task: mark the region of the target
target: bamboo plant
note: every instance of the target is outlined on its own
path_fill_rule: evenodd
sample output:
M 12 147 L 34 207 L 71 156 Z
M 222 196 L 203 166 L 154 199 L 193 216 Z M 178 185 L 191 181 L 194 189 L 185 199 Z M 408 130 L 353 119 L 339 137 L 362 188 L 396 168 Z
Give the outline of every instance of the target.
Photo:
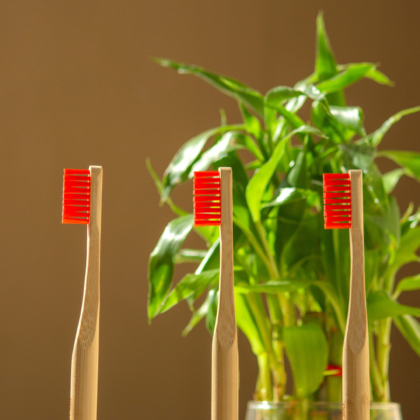
M 218 291 L 219 242 L 218 229 L 213 227 L 193 228 L 193 215 L 173 204 L 170 194 L 177 185 L 191 180 L 193 172 L 227 166 L 233 168 L 235 298 L 238 326 L 248 339 L 259 366 L 254 398 L 258 400 L 279 401 L 286 399 L 341 401 L 341 379 L 339 375 L 349 295 L 349 247 L 348 232 L 344 230 L 324 230 L 322 207 L 322 174 L 361 168 L 364 178 L 365 263 L 370 345 L 370 369 L 372 400 L 383 402 L 390 401 L 389 375 L 390 339 L 391 324 L 396 326 L 416 353 L 420 355 L 420 309 L 400 304 L 397 299 L 401 293 L 420 288 L 420 275 L 395 281 L 399 269 L 408 262 L 418 261 L 416 253 L 420 246 L 420 210 L 414 211 L 412 204 L 402 214 L 392 192 L 401 177 L 406 175 L 420 181 L 420 153 L 377 149 L 383 138 L 394 123 L 406 115 L 420 111 L 420 107 L 404 110 L 389 118 L 374 132 L 367 134 L 364 127 L 362 108 L 346 105 L 344 90 L 365 77 L 385 86 L 393 84 L 373 63 L 337 64 L 320 14 L 317 20 L 317 53 L 314 73 L 292 87 L 277 86 L 265 95 L 231 78 L 215 74 L 198 67 L 161 59 L 156 60 L 160 65 L 174 69 L 180 73 L 195 75 L 237 101 L 244 121 L 228 125 L 224 118 L 221 125 L 198 135 L 181 146 L 160 179 L 148 161 L 148 167 L 163 202 L 170 206 L 176 216 L 166 227 L 150 257 L 148 315 L 150 320 L 185 300 L 191 309 L 192 317 L 182 333 L 187 334 L 203 319 L 211 332 L 214 326 Z M 186 262 L 197 262 L 197 269 L 174 284 L 174 266 Z M 204 240 L 202 249 L 182 249 L 183 241 L 193 231 Z M 293 396 L 286 396 L 285 356 L 290 361 L 294 384 Z M 383 175 L 375 162 L 379 156 L 390 159 L 400 166 Z M 306 123 L 300 115 L 305 103 L 310 103 L 310 120 Z

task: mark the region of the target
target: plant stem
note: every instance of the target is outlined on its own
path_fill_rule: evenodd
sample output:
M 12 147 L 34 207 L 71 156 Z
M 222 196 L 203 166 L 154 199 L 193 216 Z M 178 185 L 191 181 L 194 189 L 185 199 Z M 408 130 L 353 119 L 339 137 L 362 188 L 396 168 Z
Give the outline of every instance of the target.
M 331 302 L 326 301 L 326 326 L 329 338 L 329 342 L 328 363 L 333 365 L 342 366 L 342 362 L 343 342 L 344 334 L 337 323 L 337 316 Z M 338 376 L 326 376 L 326 397 L 327 401 L 334 402 L 342 401 L 342 378 Z
M 276 280 L 281 279 L 273 256 L 267 241 L 266 236 L 265 230 L 260 220 L 255 223 L 257 230 L 265 252 L 268 257 L 269 263 L 267 267 L 268 270 L 272 279 Z M 283 317 L 283 322 L 285 326 L 291 326 L 295 325 L 295 312 L 293 304 L 288 293 L 280 293 L 276 296 L 278 296 Z
M 379 401 L 386 402 L 390 401 L 389 374 L 389 359 L 391 347 L 390 341 L 391 323 L 392 322 L 391 317 L 383 320 L 378 321 L 377 348 L 377 361 L 381 377 L 382 385 L 384 389 L 382 399 Z
M 377 346 L 377 360 L 384 390 L 381 401 L 386 402 L 390 401 L 389 371 L 389 362 L 391 346 L 390 338 L 392 322 L 392 318 L 388 318 L 378 321 Z M 384 280 L 384 289 L 390 296 L 394 288 L 395 280 L 395 271 L 392 271 Z
M 281 339 L 281 326 L 291 326 L 295 324 L 295 316 L 294 307 L 289 295 L 285 293 L 281 293 L 277 295 L 268 295 L 267 300 L 273 329 L 272 334 L 273 350 L 279 366 L 277 374 L 275 394 L 278 399 L 281 399 L 285 393 L 287 377 L 284 366 L 284 345 Z M 274 279 L 280 279 L 278 270 L 267 240 L 265 230 L 261 221 L 255 223 L 260 239 L 269 262 L 267 266 L 270 276 Z
M 270 364 L 268 354 L 263 355 L 258 355 L 257 357 L 259 369 L 259 375 L 257 385 L 256 396 L 258 400 L 267 401 L 273 401 L 273 387 L 271 375 Z
M 250 232 L 245 230 L 243 230 L 244 233 L 247 238 L 252 246 L 258 254 L 267 267 L 271 266 L 270 265 L 270 262 L 265 253 L 258 242 L 257 238 Z M 233 220 L 236 225 L 240 228 L 242 228 L 240 223 L 238 223 L 234 216 Z
M 259 379 L 259 387 L 261 391 L 265 388 L 270 385 L 270 394 L 267 394 L 268 391 L 261 392 L 271 396 L 265 398 L 272 401 L 273 397 L 273 389 L 274 391 L 274 399 L 278 400 L 278 390 L 285 388 L 285 374 L 284 370 L 279 362 L 277 353 L 273 347 L 272 338 L 274 332 L 271 332 L 270 324 L 265 312 L 263 303 L 259 294 L 249 293 L 246 298 L 254 318 L 257 324 L 258 328 L 260 334 L 266 350 L 266 354 L 260 356 L 263 357 L 267 357 L 273 374 L 274 385 L 272 384 L 270 375 L 270 382 L 269 384 L 266 378 L 266 372 L 261 372 Z M 265 369 L 266 365 L 266 361 L 261 360 L 261 366 Z
M 369 354 L 370 376 L 371 380 L 373 397 L 374 401 L 382 401 L 384 396 L 384 389 L 378 364 L 377 360 L 375 358 L 375 353 L 373 335 L 372 331 L 370 329 L 369 334 Z

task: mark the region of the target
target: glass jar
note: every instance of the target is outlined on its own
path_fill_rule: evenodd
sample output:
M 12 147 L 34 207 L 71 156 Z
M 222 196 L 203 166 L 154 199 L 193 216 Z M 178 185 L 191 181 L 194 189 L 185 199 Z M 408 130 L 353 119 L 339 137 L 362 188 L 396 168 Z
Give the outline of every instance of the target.
M 302 402 L 292 401 L 275 403 L 269 402 L 249 401 L 247 409 L 246 420 L 342 420 L 342 407 L 341 403 L 322 402 Z M 379 403 L 371 402 L 370 420 L 402 420 L 402 416 L 399 403 Z

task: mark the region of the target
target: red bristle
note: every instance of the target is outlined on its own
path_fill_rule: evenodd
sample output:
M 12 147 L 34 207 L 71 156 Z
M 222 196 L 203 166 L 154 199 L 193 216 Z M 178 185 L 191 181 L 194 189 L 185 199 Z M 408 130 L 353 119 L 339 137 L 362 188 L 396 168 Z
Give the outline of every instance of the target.
M 350 174 L 323 174 L 324 220 L 324 226 L 326 229 L 347 228 L 351 228 L 352 219 L 351 196 L 351 189 Z
M 201 172 L 194 172 L 194 189 L 193 193 L 194 197 L 194 227 L 205 226 L 220 226 L 221 222 L 221 198 L 220 175 L 218 171 L 203 171 Z
M 194 172 L 194 179 L 206 177 L 218 177 L 220 180 L 220 176 L 219 171 L 201 171 L 197 172 Z
M 62 221 L 63 224 L 89 224 L 90 208 L 90 171 L 86 170 L 64 169 L 63 194 Z

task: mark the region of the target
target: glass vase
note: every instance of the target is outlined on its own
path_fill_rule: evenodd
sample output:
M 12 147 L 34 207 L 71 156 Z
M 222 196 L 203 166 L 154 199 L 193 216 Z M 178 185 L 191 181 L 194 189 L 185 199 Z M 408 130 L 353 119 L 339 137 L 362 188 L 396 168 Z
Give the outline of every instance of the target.
M 247 409 L 246 420 L 342 420 L 342 407 L 341 403 L 322 402 L 300 402 L 294 401 L 274 403 L 269 402 L 249 401 Z M 402 420 L 402 416 L 399 403 L 371 403 L 370 420 Z

